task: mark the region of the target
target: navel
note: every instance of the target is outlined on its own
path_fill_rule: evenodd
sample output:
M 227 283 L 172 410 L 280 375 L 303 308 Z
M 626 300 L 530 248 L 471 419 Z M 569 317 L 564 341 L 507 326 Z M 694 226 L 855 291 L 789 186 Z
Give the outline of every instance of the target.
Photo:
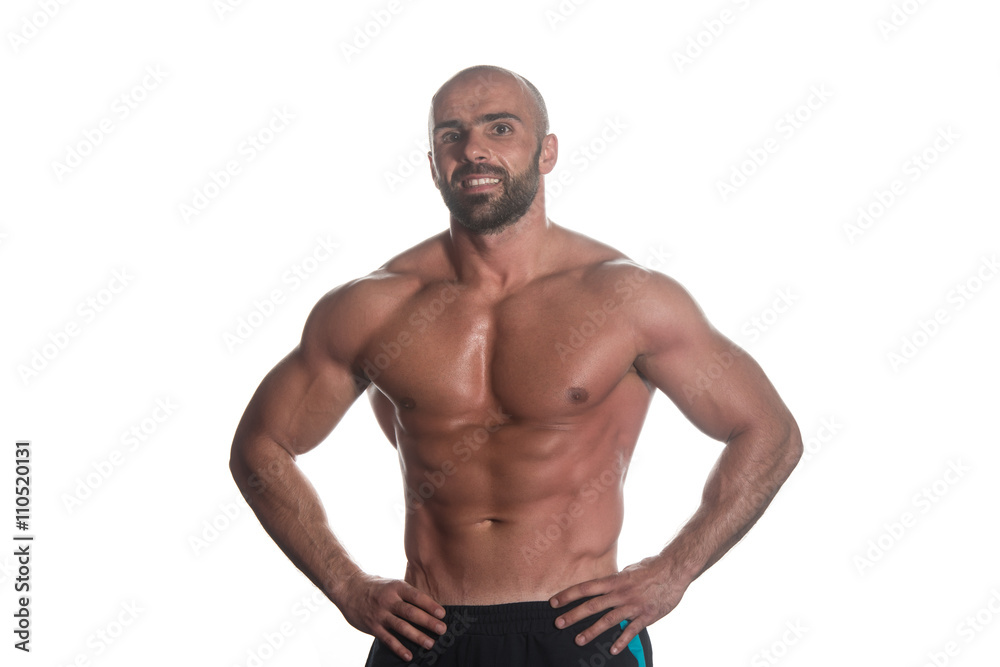
M 586 389 L 579 387 L 572 387 L 566 391 L 568 400 L 574 403 L 581 404 L 585 402 L 589 399 L 589 394 Z

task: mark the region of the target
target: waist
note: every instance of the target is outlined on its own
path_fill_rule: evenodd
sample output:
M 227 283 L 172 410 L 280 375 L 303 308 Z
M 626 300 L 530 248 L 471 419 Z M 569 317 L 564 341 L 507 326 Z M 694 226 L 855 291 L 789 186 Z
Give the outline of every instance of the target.
M 598 542 L 584 543 L 586 548 L 572 548 L 579 542 L 569 536 L 552 540 L 524 539 L 508 536 L 507 541 L 483 538 L 424 542 L 412 538 L 408 544 L 405 580 L 444 605 L 538 604 L 547 605 L 545 601 L 554 594 L 580 582 L 600 578 L 617 572 L 615 536 L 605 536 Z M 541 612 L 528 606 L 523 608 L 506 607 L 517 612 Z
M 555 619 L 569 610 L 592 598 L 585 598 L 558 608 L 553 608 L 548 601 L 531 601 L 484 605 L 444 605 L 446 612 L 444 620 L 452 633 L 466 635 L 499 635 L 532 633 L 556 630 Z

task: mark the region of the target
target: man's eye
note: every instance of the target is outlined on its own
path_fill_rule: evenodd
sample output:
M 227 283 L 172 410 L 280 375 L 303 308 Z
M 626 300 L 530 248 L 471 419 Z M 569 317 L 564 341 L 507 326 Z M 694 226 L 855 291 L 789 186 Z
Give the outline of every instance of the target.
M 504 124 L 496 126 L 495 131 L 500 134 L 509 134 L 512 130 L 511 126 Z

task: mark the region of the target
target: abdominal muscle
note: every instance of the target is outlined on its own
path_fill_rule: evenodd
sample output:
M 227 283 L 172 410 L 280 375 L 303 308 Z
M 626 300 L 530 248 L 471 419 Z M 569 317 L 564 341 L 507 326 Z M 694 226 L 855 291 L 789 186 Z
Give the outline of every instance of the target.
M 454 455 L 454 436 L 421 440 L 420 444 L 401 439 L 397 446 L 407 488 L 405 548 L 408 563 L 404 579 L 442 604 L 493 604 L 546 599 L 571 585 L 617 572 L 616 547 L 623 520 L 622 485 L 634 442 L 620 442 L 600 428 L 555 430 L 512 424 L 503 426 L 476 450 L 461 450 L 465 460 Z

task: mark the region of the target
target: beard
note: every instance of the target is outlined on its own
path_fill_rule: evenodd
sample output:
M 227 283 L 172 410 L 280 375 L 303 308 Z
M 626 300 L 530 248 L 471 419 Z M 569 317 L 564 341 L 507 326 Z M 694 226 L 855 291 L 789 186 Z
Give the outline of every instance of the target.
M 445 204 L 456 221 L 470 231 L 485 235 L 495 234 L 514 224 L 526 214 L 535 198 L 540 182 L 538 161 L 541 151 L 541 142 L 528 167 L 522 172 L 513 176 L 501 167 L 489 165 L 468 165 L 453 172 L 451 184 L 438 180 L 439 189 Z M 495 193 L 464 194 L 460 181 L 473 176 L 487 176 L 501 179 L 502 191 L 499 195 Z

